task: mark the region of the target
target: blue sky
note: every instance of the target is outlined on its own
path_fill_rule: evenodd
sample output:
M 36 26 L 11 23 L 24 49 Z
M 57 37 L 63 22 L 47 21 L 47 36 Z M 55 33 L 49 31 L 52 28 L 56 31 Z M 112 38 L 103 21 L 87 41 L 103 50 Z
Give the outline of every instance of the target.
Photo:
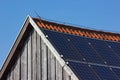
M 33 17 L 37 17 L 36 12 L 42 17 L 48 19 L 62 22 L 74 24 L 79 25 L 84 25 L 81 27 L 86 26 L 83 28 L 88 28 L 93 29 L 107 31 L 120 33 L 120 0 L 1 0 L 0 3 L 0 67 L 2 67 L 2 65 L 4 62 L 13 44 L 22 26 L 28 14 L 29 15 Z

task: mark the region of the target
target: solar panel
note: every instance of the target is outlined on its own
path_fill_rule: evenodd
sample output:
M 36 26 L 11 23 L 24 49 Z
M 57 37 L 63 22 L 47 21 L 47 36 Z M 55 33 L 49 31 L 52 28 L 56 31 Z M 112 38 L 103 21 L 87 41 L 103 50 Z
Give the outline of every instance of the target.
M 87 38 L 75 36 L 71 35 L 73 36 L 69 35 L 68 35 L 66 36 L 70 39 L 71 45 L 72 43 L 74 47 L 75 46 L 76 49 L 83 55 L 85 59 L 89 62 L 97 63 L 104 64 L 104 62 L 101 57 L 101 56 L 98 55 L 96 51 L 95 53 L 95 50 L 91 47 L 90 43 L 87 42 L 86 39 Z
M 119 78 L 120 80 L 120 68 L 118 69 L 119 68 L 114 68 L 112 69 L 114 72 Z
M 120 66 L 120 60 L 119 56 L 116 55 L 113 51 L 107 44 L 105 41 L 101 40 L 92 39 L 88 38 L 87 41 L 89 41 L 93 47 L 99 54 L 104 60 L 106 62 L 107 62 L 108 65 Z
M 120 58 L 120 43 L 118 42 L 113 42 L 107 41 L 107 44 L 113 49 L 114 53 L 116 53 Z
M 120 80 L 120 43 L 107 41 L 82 37 L 74 35 L 62 33 L 54 31 L 47 30 L 43 29 L 43 32 L 49 37 L 47 37 L 48 39 L 59 53 L 61 55 L 63 55 L 64 60 L 68 61 L 69 63 L 70 68 L 72 69 L 74 73 L 78 76 L 80 80 Z
M 99 77 L 100 75 L 101 80 L 119 80 L 119 78 L 117 78 L 113 72 L 107 67 L 101 66 L 91 66 L 97 74 Z
M 48 35 L 48 38 L 53 44 L 60 54 L 61 56 L 62 54 L 65 59 L 78 60 L 82 61 L 82 56 L 81 55 L 77 55 L 78 52 L 73 49 L 73 47 L 72 47 L 67 39 L 62 36 L 64 35 L 60 33 L 47 30 L 44 30 L 45 34 Z
M 100 80 L 97 76 L 90 68 L 87 64 L 85 64 L 74 62 L 69 61 L 69 65 L 74 72 L 76 72 L 76 75 L 78 75 L 80 80 Z

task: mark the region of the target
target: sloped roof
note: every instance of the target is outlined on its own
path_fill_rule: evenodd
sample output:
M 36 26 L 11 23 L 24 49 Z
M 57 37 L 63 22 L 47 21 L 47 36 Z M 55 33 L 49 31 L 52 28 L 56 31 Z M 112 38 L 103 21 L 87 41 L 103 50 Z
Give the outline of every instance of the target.
M 47 38 L 52 44 L 65 61 L 68 62 L 68 66 L 70 67 L 80 80 L 120 80 L 120 42 L 120 34 L 115 33 L 98 31 L 86 29 L 70 26 L 56 23 L 38 19 L 34 18 L 35 21 L 40 28 L 47 37 Z
M 34 18 L 28 17 L 24 24 L 22 29 L 9 54 L 0 72 L 0 79 L 4 78 L 5 76 L 14 64 L 18 54 L 17 54 L 19 50 L 22 46 L 32 27 L 33 27 L 47 44 L 48 42 L 50 46 L 48 46 L 54 53 L 54 54 L 58 60 L 59 59 L 58 54 L 60 54 L 64 61 L 60 61 L 63 67 L 65 63 L 63 62 L 65 61 L 68 62 L 68 65 L 71 69 L 77 76 L 80 80 L 120 80 L 120 38 L 120 34 L 116 33 L 107 32 L 92 30 L 80 28 L 73 26 L 66 25 L 39 19 L 40 18 Z
M 25 42 L 29 35 L 32 30 L 33 32 L 33 28 L 35 30 L 44 42 L 48 48 L 49 48 L 51 52 L 58 61 L 63 68 L 64 66 L 64 71 L 65 69 L 67 73 L 71 75 L 71 78 L 74 78 L 75 80 L 79 80 L 78 79 L 74 73 L 73 75 L 73 71 L 67 66 L 66 65 L 65 61 L 62 59 L 61 58 L 59 54 L 55 49 L 54 47 L 46 37 L 43 33 L 42 31 L 32 18 L 29 16 L 28 16 L 25 21 L 19 34 L 17 37 L 17 38 L 8 55 L 7 58 L 4 63 L 0 71 L 0 80 L 5 80 L 7 76 L 11 70 L 14 65 L 16 61 L 19 56 L 20 51 L 24 45 Z
M 119 43 L 120 39 L 120 34 L 116 33 L 108 32 L 100 31 L 87 29 L 73 26 L 61 24 L 57 23 L 44 20 L 42 20 L 38 18 L 33 18 L 38 26 L 41 28 L 43 28 L 51 30 L 65 33 L 77 35 L 81 36 L 85 36 L 86 37 L 100 39 L 105 40 L 118 41 Z

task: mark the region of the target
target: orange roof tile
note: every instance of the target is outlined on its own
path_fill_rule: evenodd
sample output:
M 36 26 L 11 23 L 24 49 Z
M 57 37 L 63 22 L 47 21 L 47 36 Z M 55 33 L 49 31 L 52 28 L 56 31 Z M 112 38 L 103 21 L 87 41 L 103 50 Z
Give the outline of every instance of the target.
M 42 20 L 37 18 L 33 18 L 33 19 L 40 28 L 43 28 L 55 31 L 66 33 L 75 35 L 84 36 L 86 37 L 99 39 L 106 40 L 116 41 L 120 42 L 120 34 L 116 33 L 106 32 L 93 30 L 81 28 L 76 27 L 68 25 L 60 24 L 54 22 L 50 22 L 45 20 Z

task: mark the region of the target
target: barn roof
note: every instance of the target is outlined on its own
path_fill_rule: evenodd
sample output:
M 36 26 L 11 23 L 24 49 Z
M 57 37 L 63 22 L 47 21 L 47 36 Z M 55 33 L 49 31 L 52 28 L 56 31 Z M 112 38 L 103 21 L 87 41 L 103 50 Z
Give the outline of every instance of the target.
M 76 35 L 80 36 L 84 36 L 89 38 L 93 38 L 105 40 L 118 41 L 119 43 L 120 39 L 120 34 L 118 33 L 107 32 L 94 30 L 90 29 L 82 28 L 74 26 L 62 24 L 54 22 L 52 22 L 44 20 L 37 18 L 33 18 L 38 26 L 41 28 L 47 29 L 60 32 L 65 33 Z
M 19 53 L 19 49 L 22 47 L 24 42 L 29 34 L 32 27 L 34 28 L 46 43 L 46 44 L 51 43 L 48 45 L 53 45 L 51 46 L 47 46 L 52 49 L 56 49 L 52 51 L 56 53 L 54 55 L 58 58 L 59 58 L 58 55 L 56 55 L 57 52 L 60 56 L 66 63 L 75 74 L 80 80 L 120 80 L 120 34 L 116 33 L 100 31 L 87 29 L 69 25 L 61 24 L 54 22 L 49 21 L 37 18 L 34 18 L 28 17 L 25 22 L 22 29 L 11 50 L 0 72 L 0 79 L 4 77 L 8 72 L 10 70 L 11 66 L 13 66 L 18 55 L 17 53 Z M 62 62 L 61 60 L 61 63 L 63 66 Z
M 120 39 L 120 34 L 116 33 L 107 32 L 92 30 L 80 28 L 74 26 L 66 25 L 48 21 L 35 18 L 34 19 L 34 20 L 39 27 L 40 27 L 43 32 L 47 37 L 47 38 L 53 45 L 58 52 L 67 63 L 68 61 L 68 66 L 70 67 L 80 80 L 119 80 L 120 78 Z

